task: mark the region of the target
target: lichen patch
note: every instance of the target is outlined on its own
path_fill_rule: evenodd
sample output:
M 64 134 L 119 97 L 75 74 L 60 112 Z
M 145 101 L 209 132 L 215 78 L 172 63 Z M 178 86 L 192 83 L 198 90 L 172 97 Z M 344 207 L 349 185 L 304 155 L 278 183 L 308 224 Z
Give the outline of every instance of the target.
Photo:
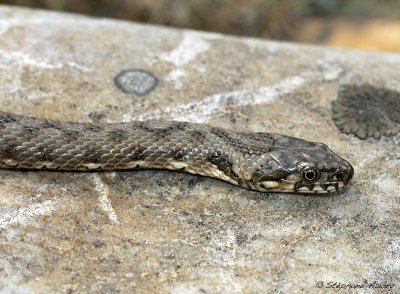
M 352 84 L 341 85 L 339 91 L 338 98 L 332 102 L 332 117 L 334 122 L 341 132 L 348 134 L 353 134 L 361 139 L 365 139 L 371 137 L 378 139 L 382 136 L 391 136 L 397 134 L 400 129 L 400 92 L 393 90 L 373 86 L 369 84 L 356 85 Z

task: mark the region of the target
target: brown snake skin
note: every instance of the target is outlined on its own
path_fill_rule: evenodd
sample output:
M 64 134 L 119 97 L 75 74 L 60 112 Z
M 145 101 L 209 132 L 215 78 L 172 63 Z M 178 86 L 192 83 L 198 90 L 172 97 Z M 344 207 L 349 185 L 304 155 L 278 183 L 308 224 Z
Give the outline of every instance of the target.
M 244 133 L 193 123 L 170 121 L 142 121 L 127 123 L 97 124 L 54 121 L 0 112 L 0 168 L 61 170 L 68 171 L 97 170 L 116 170 L 144 168 L 179 170 L 191 173 L 220 179 L 242 187 L 259 191 L 272 192 L 316 193 L 338 191 L 349 182 L 354 173 L 351 164 L 334 153 L 324 144 L 310 142 L 297 138 L 267 133 Z

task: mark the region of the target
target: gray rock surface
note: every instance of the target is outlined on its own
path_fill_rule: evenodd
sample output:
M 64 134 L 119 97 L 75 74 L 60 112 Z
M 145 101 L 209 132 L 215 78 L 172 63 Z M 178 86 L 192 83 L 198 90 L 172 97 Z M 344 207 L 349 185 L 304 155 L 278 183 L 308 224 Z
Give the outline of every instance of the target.
M 341 83 L 367 83 L 400 91 L 400 55 L 374 54 L 234 37 L 136 24 L 126 22 L 13 8 L 2 6 L 0 10 L 0 110 L 55 119 L 95 122 L 111 122 L 153 118 L 162 118 L 200 122 L 240 130 L 277 132 L 323 142 L 355 165 L 355 176 L 349 189 L 342 194 L 325 196 L 303 196 L 283 194 L 268 194 L 245 190 L 217 180 L 175 172 L 159 171 L 135 171 L 100 173 L 67 173 L 0 170 L 0 292 L 11 293 L 159 292 L 186 293 L 326 292 L 326 287 L 351 286 L 365 287 L 355 292 L 372 293 L 380 286 L 393 286 L 392 292 L 400 292 L 400 159 L 399 136 L 363 140 L 339 132 L 331 118 L 331 105 Z

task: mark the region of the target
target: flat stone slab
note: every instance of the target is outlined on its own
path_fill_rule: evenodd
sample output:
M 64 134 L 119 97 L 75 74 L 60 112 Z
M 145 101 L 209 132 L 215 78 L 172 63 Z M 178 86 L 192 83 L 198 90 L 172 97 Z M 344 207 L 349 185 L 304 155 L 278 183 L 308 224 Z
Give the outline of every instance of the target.
M 324 196 L 311 196 L 260 193 L 239 188 L 217 180 L 177 172 L 159 171 L 137 171 L 86 173 L 0 170 L 0 293 L 162 292 L 181 293 L 323 292 L 332 287 L 364 287 L 356 291 L 369 293 L 374 288 L 392 287 L 393 292 L 399 291 L 400 261 L 400 160 L 399 135 L 362 140 L 351 134 L 341 133 L 332 120 L 331 101 L 336 100 L 341 84 L 367 84 L 400 92 L 400 55 L 375 54 L 235 37 L 137 24 L 120 21 L 21 9 L 2 6 L 0 10 L 0 110 L 67 121 L 112 122 L 161 118 L 199 122 L 239 130 L 276 132 L 325 143 L 355 166 L 355 176 L 348 190 L 341 194 Z

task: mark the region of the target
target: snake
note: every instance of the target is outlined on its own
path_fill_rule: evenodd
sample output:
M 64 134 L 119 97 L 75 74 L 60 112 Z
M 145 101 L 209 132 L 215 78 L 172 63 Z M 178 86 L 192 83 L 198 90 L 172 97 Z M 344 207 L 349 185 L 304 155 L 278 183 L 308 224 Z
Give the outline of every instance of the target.
M 39 118 L 0 111 L 0 168 L 5 169 L 75 171 L 108 171 L 142 169 L 155 169 L 176 170 L 222 180 L 243 188 L 264 192 L 319 193 L 342 191 L 353 177 L 354 169 L 350 163 L 335 153 L 323 143 L 318 143 L 279 134 L 263 132 L 245 132 L 189 122 L 158 120 L 154 120 L 99 124 L 80 122 L 69 122 Z

